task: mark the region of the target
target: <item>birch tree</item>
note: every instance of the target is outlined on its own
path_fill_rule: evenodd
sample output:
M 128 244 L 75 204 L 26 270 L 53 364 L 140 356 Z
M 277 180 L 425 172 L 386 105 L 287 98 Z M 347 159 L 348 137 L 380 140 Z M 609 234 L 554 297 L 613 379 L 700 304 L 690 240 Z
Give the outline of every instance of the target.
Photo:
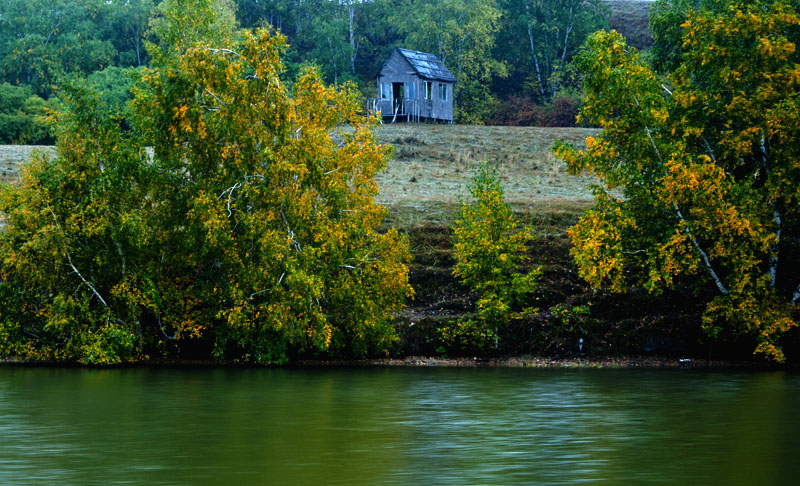
M 506 35 L 505 44 L 517 47 L 502 55 L 503 59 L 509 54 L 521 56 L 525 63 L 514 63 L 518 71 L 524 68 L 533 81 L 532 85 L 540 97 L 548 99 L 556 95 L 562 87 L 565 67 L 589 34 L 604 26 L 607 7 L 599 0 L 506 0 L 503 4 L 509 31 Z
M 570 231 L 580 275 L 595 286 L 620 291 L 633 283 L 655 293 L 684 283 L 708 298 L 702 324 L 708 335 L 747 335 L 755 339 L 757 354 L 778 361 L 784 360 L 779 338 L 797 323 L 800 300 L 800 280 L 796 271 L 800 216 L 800 150 L 797 141 L 800 136 L 800 68 L 797 47 L 800 17 L 794 4 L 784 1 L 728 1 L 723 9 L 690 12 L 684 25 L 679 63 L 666 82 L 616 33 L 598 33 L 591 37 L 579 64 L 586 74 L 586 102 L 580 117 L 604 128 L 600 136 L 588 138 L 585 152 L 561 144 L 555 149 L 575 173 L 589 169 L 603 182 L 596 189 L 596 203 Z
M 143 71 L 130 108 L 132 130 L 121 131 L 118 119 L 107 117 L 89 91 L 77 89 L 69 96 L 74 108 L 62 118 L 56 158 L 39 157 L 25 171 L 20 185 L 1 187 L 0 204 L 4 225 L 0 231 L 0 356 L 33 359 L 62 359 L 99 364 L 118 363 L 190 348 L 207 350 L 198 357 L 261 363 L 280 363 L 302 353 L 330 356 L 357 356 L 387 352 L 395 339 L 391 319 L 412 293 L 408 280 L 406 239 L 393 229 L 379 230 L 387 210 L 374 202 L 376 173 L 384 167 L 390 150 L 375 141 L 372 122 L 358 115 L 359 101 L 354 91 L 324 86 L 317 71 L 307 70 L 289 91 L 280 59 L 286 40 L 265 30 L 232 33 L 219 28 L 219 14 L 210 0 L 167 0 L 158 29 L 163 43 L 148 46 L 154 64 Z

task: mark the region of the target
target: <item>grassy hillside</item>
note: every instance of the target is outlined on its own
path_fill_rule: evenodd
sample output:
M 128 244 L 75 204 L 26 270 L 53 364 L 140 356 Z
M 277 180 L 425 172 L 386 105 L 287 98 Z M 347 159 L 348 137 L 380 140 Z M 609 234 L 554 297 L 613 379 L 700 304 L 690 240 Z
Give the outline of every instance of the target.
M 475 165 L 487 161 L 497 167 L 504 184 L 507 199 L 518 211 L 527 212 L 536 208 L 558 211 L 574 211 L 584 207 L 592 196 L 588 186 L 595 181 L 590 177 L 574 177 L 567 174 L 564 164 L 556 160 L 549 149 L 558 138 L 581 145 L 586 136 L 594 132 L 590 129 L 572 128 L 500 127 L 447 125 L 386 124 L 378 128 L 378 137 L 382 143 L 388 143 L 395 147 L 394 157 L 387 169 L 378 179 L 381 189 L 378 201 L 390 209 L 391 217 L 400 226 L 428 223 L 448 222 L 452 211 L 459 201 L 469 197 L 468 187 Z

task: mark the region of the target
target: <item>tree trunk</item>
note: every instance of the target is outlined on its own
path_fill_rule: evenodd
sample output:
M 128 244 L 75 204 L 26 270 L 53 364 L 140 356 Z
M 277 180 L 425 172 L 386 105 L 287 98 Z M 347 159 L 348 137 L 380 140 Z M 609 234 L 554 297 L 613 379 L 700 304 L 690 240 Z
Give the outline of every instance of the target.
M 536 53 L 534 40 L 532 30 L 529 24 L 528 29 L 528 33 L 530 44 L 531 51 L 533 58 L 537 77 L 537 81 L 539 85 L 542 96 L 545 96 L 544 84 L 543 83 L 537 54 Z
M 568 47 L 569 37 L 573 28 L 574 24 L 574 6 L 570 6 L 570 21 L 565 34 L 563 49 L 561 58 L 562 64 L 565 63 Z
M 353 3 L 348 3 L 349 25 L 349 38 L 351 49 L 350 61 L 351 67 L 351 74 L 355 76 L 355 62 L 357 49 L 356 49 L 354 33 L 354 18 L 355 8 Z
M 134 34 L 134 39 L 135 49 L 137 57 L 137 66 L 141 66 L 141 59 L 140 48 L 141 40 L 139 35 L 137 31 Z

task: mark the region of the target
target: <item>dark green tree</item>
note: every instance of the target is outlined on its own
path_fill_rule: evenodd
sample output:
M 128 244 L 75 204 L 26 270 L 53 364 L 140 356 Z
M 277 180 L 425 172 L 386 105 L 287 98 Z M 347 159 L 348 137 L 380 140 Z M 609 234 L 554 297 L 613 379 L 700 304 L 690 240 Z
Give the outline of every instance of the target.
M 25 144 L 42 145 L 51 144 L 54 139 L 49 123 L 47 122 L 48 110 L 55 107 L 55 100 L 51 99 L 47 101 L 33 94 L 31 89 L 26 86 L 15 86 L 5 82 L 0 84 L 0 143 L 7 144 Z
M 97 6 L 93 2 L 68 0 L 8 0 L 0 4 L 0 69 L 6 81 L 16 84 L 27 84 L 33 89 L 34 93 L 45 98 L 49 97 L 62 74 L 78 74 L 84 76 L 91 72 L 111 65 L 118 54 L 112 43 L 102 38 L 98 24 L 93 21 Z
M 144 46 L 149 19 L 153 13 L 156 3 L 152 0 L 105 0 L 98 6 L 99 13 L 96 19 L 102 15 L 101 29 L 103 38 L 109 40 L 114 46 L 118 54 L 116 67 L 142 66 L 147 64 L 149 57 Z
M 504 28 L 498 43 L 497 55 L 512 67 L 511 76 L 517 93 L 536 98 L 543 102 L 549 100 L 565 89 L 579 89 L 579 79 L 574 73 L 570 73 L 568 67 L 572 59 L 589 34 L 607 26 L 608 9 L 601 0 L 502 0 L 500 5 L 504 13 Z

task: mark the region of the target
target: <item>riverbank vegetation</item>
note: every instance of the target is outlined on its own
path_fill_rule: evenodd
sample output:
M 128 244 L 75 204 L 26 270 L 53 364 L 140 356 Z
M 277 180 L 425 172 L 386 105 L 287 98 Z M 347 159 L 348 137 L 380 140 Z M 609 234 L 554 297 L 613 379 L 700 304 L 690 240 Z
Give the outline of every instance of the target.
M 497 349 L 499 340 L 498 329 L 506 327 L 511 320 L 519 316 L 536 312 L 533 308 L 526 307 L 527 298 L 534 288 L 541 269 L 536 267 L 531 268 L 527 253 L 527 247 L 533 239 L 532 228 L 520 226 L 504 196 L 504 192 L 496 171 L 485 164 L 477 167 L 470 189 L 471 201 L 463 203 L 453 227 L 455 265 L 452 273 L 468 288 L 477 295 L 474 311 L 443 329 L 444 339 L 452 347 L 473 347 L 484 352 L 492 345 Z
M 710 349 L 713 358 L 737 359 L 749 356 L 753 345 L 744 337 L 734 344 L 718 341 L 710 348 L 711 340 L 700 334 L 700 308 L 691 294 L 680 288 L 655 297 L 633 287 L 621 295 L 593 289 L 580 277 L 569 253 L 571 244 L 566 233 L 591 203 L 588 187 L 596 178 L 569 176 L 564 165 L 548 151 L 555 141 L 564 138 L 580 146 L 587 135 L 596 134 L 595 130 L 575 128 L 488 127 L 396 124 L 378 126 L 374 132 L 379 143 L 396 147 L 386 170 L 376 177 L 381 190 L 375 200 L 388 209 L 381 231 L 392 226 L 408 238 L 411 259 L 408 264 L 409 282 L 416 292 L 392 322 L 396 339 L 389 349 L 390 356 L 485 357 L 527 355 L 579 359 L 582 352 L 589 356 L 663 355 L 675 359 L 687 356 L 706 358 Z M 470 201 L 469 185 L 482 159 L 492 160 L 515 218 L 533 231 L 534 239 L 525 248 L 530 263 L 541 268 L 535 287 L 524 304 L 539 311 L 517 316 L 499 330 L 497 348 L 493 340 L 481 349 L 471 343 L 447 341 L 445 329 L 474 312 L 478 297 L 452 273 L 456 263 L 453 227 L 463 201 Z M 149 354 L 151 359 L 186 360 L 208 360 L 211 346 L 206 338 L 189 342 L 173 343 Z M 333 359 L 329 354 L 313 352 L 295 355 L 295 359 Z M 0 146 L 0 155 L 14 150 Z M 581 336 L 585 341 L 581 352 L 578 347 Z
M 543 128 L 409 125 L 377 128 L 359 113 L 361 94 L 354 84 L 325 85 L 326 67 L 297 64 L 283 37 L 270 29 L 240 30 L 229 1 L 165 0 L 148 26 L 157 43 L 143 42 L 149 61 L 127 80 L 132 99 L 119 111 L 121 86 L 109 78 L 61 83 L 55 154 L 39 153 L 16 177 L 6 166 L 0 200 L 0 355 L 23 359 L 52 359 L 107 364 L 161 357 L 261 363 L 419 354 L 457 356 L 662 354 L 725 357 L 758 356 L 778 362 L 796 357 L 798 338 L 798 176 L 798 5 L 791 1 L 658 2 L 653 20 L 654 48 L 642 56 L 617 33 L 593 33 L 574 63 L 564 64 L 568 45 L 557 51 L 531 49 L 530 84 L 549 104 L 570 85 L 584 90 L 581 121 L 600 128 L 547 129 Z M 480 61 L 464 68 L 465 120 L 484 121 L 486 107 L 469 103 L 488 98 L 507 66 L 487 55 L 486 44 Z M 460 27 L 483 25 L 486 43 L 502 16 L 491 12 L 492 1 L 468 12 L 492 17 Z M 534 30 L 534 9 L 526 2 L 506 2 L 529 11 L 528 34 Z M 45 109 L 25 92 L 11 93 L 23 104 Z M 350 11 L 380 2 L 338 2 Z M 429 31 L 406 31 L 407 39 L 431 39 Z M 469 3 L 445 2 L 457 11 Z

